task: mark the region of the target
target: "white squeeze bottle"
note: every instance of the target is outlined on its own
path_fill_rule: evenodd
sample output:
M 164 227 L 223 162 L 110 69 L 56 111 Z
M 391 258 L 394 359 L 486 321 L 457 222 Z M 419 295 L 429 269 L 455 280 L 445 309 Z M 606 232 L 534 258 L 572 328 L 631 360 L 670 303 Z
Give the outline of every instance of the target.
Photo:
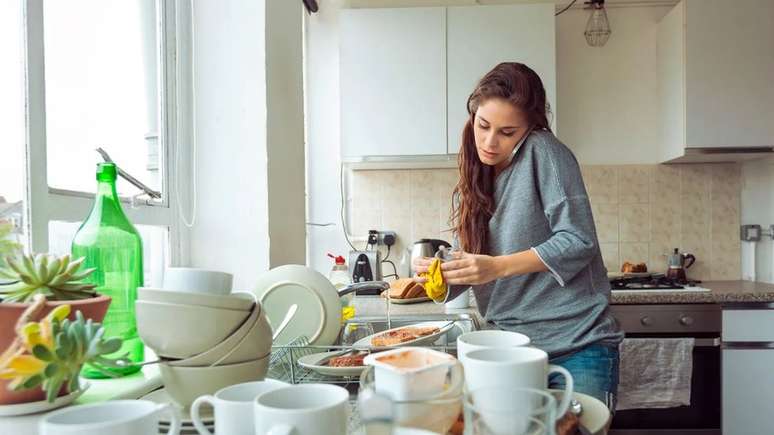
M 343 256 L 335 256 L 329 253 L 328 256 L 334 259 L 335 262 L 329 274 L 329 280 L 337 290 L 347 286 L 351 283 L 347 265 Z M 342 322 L 354 317 L 355 313 L 355 308 L 353 303 L 354 293 L 350 293 L 341 297 L 340 300 L 342 308 Z

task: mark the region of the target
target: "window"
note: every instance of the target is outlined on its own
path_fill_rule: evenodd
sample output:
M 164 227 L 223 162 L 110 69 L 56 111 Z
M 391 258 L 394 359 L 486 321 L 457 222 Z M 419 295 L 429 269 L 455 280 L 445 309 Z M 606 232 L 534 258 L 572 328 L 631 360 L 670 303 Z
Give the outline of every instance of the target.
M 0 231 L 0 236 L 17 243 L 23 242 L 25 238 L 23 221 L 25 192 L 26 192 L 24 107 L 23 46 L 22 2 L 5 1 L 0 3 L 0 62 L 3 66 L 0 70 L 0 129 L 4 134 L 0 145 L 0 224 L 4 226 L 9 222 L 12 226 L 11 234 L 3 236 L 6 231 Z
M 185 262 L 180 256 L 184 232 L 179 224 L 179 197 L 184 205 L 189 194 L 183 182 L 179 192 L 175 192 L 176 181 L 187 176 L 189 118 L 177 101 L 186 101 L 185 76 L 189 68 L 178 59 L 190 37 L 184 24 L 188 12 L 184 4 L 176 11 L 176 2 L 160 0 L 79 0 L 57 1 L 19 0 L 24 8 L 22 33 L 26 38 L 26 78 L 28 182 L 27 186 L 29 242 L 33 252 L 67 253 L 74 233 L 91 208 L 95 186 L 95 164 L 103 159 L 94 149 L 101 147 L 124 170 L 161 195 L 154 199 L 120 177 L 116 188 L 124 201 L 123 209 L 143 236 L 147 283 L 157 282 L 165 264 Z

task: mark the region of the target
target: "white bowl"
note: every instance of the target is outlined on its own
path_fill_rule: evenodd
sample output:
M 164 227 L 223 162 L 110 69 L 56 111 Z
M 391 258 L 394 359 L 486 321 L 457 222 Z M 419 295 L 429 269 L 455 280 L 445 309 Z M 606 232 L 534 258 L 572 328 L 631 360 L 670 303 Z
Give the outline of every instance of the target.
M 254 309 L 248 318 L 234 333 L 211 349 L 203 353 L 184 359 L 169 362 L 170 365 L 192 367 L 234 364 L 262 358 L 271 352 L 272 338 L 272 330 L 266 319 L 265 313 L 262 312 L 260 304 L 256 304 Z
M 168 290 L 145 287 L 138 287 L 138 300 L 175 304 L 193 305 L 244 311 L 251 311 L 256 298 L 250 293 L 232 293 L 228 295 L 219 295 Z
M 135 304 L 138 333 L 143 342 L 159 356 L 171 358 L 187 358 L 204 352 L 211 349 L 231 335 L 246 319 L 252 311 L 243 311 L 191 305 L 171 304 L 138 300 Z
M 235 364 L 210 367 L 182 367 L 174 366 L 164 363 L 160 364 L 160 373 L 167 392 L 174 402 L 185 408 L 189 407 L 194 400 L 201 395 L 212 394 L 225 387 L 246 382 L 263 380 L 268 370 L 270 355 L 261 359 Z
M 181 291 L 210 294 L 225 295 L 231 293 L 233 281 L 233 275 L 225 272 L 207 270 L 198 268 L 178 267 L 165 268 L 162 288 L 173 291 Z

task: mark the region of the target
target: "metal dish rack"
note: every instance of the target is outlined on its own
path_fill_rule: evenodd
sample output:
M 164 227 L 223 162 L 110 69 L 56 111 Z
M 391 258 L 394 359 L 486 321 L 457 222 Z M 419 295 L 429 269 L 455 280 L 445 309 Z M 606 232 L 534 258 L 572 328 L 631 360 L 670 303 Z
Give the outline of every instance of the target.
M 292 384 L 305 383 L 325 383 L 336 384 L 344 386 L 351 385 L 356 388 L 359 382 L 359 376 L 336 376 L 324 375 L 298 365 L 298 359 L 304 356 L 324 352 L 342 350 L 354 350 L 353 346 L 340 345 L 337 339 L 337 344 L 328 346 L 310 345 L 306 337 L 300 336 L 287 344 L 272 346 L 268 377 L 284 381 Z M 443 318 L 434 318 L 429 320 L 445 320 L 454 321 L 454 326 L 431 345 L 422 347 L 430 348 L 456 355 L 456 337 L 462 333 L 479 329 L 479 325 L 475 317 L 464 315 L 448 315 Z M 428 321 L 428 317 L 408 317 L 403 316 L 392 319 L 392 326 L 401 326 Z M 374 320 L 374 323 L 384 323 L 384 319 Z M 364 322 L 360 319 L 353 319 L 354 322 Z

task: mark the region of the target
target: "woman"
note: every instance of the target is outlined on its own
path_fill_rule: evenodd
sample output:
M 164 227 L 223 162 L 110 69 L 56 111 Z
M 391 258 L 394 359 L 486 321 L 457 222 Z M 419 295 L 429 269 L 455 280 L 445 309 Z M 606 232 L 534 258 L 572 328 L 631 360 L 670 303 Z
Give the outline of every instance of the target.
M 551 133 L 547 117 L 548 107 L 542 82 L 534 71 L 521 63 L 501 63 L 482 78 L 468 100 L 469 120 L 465 123 L 459 157 L 460 179 L 454 191 L 453 216 L 455 243 L 461 249 L 452 260 L 442 264 L 442 273 L 450 289 L 446 296 L 450 300 L 472 286 L 481 314 L 497 328 L 520 332 L 530 337 L 533 344 L 549 353 L 551 363 L 563 366 L 573 374 L 576 391 L 597 397 L 614 410 L 618 379 L 618 344 L 623 337 L 609 313 L 610 288 L 600 251 L 590 206 L 577 161 L 571 151 Z M 432 258 L 416 259 L 414 266 L 418 273 L 426 272 Z M 563 378 L 556 376 L 549 380 L 549 388 L 563 388 Z

